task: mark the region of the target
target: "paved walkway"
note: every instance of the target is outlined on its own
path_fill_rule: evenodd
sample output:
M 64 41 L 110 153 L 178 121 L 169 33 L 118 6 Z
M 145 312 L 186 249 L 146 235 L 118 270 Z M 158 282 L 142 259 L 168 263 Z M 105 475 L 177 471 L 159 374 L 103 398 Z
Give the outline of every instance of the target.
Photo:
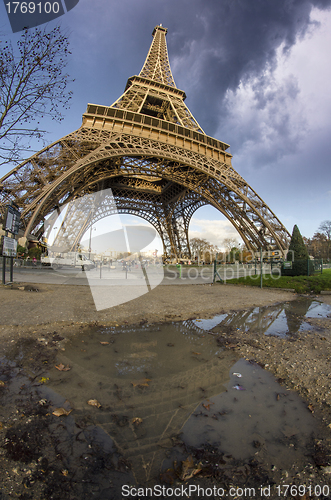
M 120 285 L 129 286 L 133 284 L 145 284 L 149 282 L 152 288 L 162 282 L 162 285 L 175 285 L 204 284 L 213 282 L 213 270 L 212 266 L 202 266 L 200 267 L 182 268 L 180 272 L 175 266 L 170 266 L 155 268 L 152 266 L 146 269 L 146 276 L 141 269 L 133 269 L 130 271 L 123 271 L 121 267 L 111 269 L 107 266 L 103 266 L 100 273 L 100 268 L 84 272 L 76 269 L 60 269 L 55 271 L 49 268 L 14 267 L 14 282 L 20 282 L 40 284 L 75 285 L 86 285 L 105 286 Z M 218 272 L 223 281 L 243 276 L 255 275 L 255 267 L 219 266 Z M 263 272 L 270 273 L 270 267 L 264 267 Z M 6 282 L 9 282 L 9 270 L 6 273 Z M 257 272 L 259 275 L 259 268 Z

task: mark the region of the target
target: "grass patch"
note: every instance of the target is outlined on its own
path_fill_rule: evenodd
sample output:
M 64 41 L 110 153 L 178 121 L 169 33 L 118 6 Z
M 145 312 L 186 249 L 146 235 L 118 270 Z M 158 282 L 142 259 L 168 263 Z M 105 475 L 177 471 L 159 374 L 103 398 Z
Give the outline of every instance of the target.
M 264 275 L 262 283 L 263 287 L 294 289 L 296 293 L 319 293 L 325 290 L 331 290 L 331 269 L 325 269 L 322 274 L 318 274 L 311 276 L 280 276 Z M 260 286 L 260 275 L 256 275 L 252 276 L 244 277 L 229 280 L 225 280 L 228 284 L 239 284 L 249 286 Z

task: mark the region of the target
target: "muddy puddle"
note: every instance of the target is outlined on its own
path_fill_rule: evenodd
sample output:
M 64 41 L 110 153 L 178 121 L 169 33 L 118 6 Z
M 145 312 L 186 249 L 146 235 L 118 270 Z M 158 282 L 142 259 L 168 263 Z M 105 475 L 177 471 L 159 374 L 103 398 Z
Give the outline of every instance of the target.
M 239 329 L 287 338 L 311 327 L 306 319 L 330 316 L 331 308 L 312 300 L 305 299 L 266 308 L 259 308 L 222 315 L 207 320 L 193 319 L 180 323 L 141 325 L 133 327 L 99 327 L 83 328 L 74 334 L 51 332 L 37 340 L 21 340 L 14 344 L 0 360 L 0 429 L 2 433 L 0 460 L 2 468 L 8 467 L 8 477 L 25 498 L 97 499 L 120 498 L 122 485 L 176 484 L 194 477 L 183 473 L 183 466 L 189 462 L 192 471 L 199 466 L 199 477 L 213 477 L 229 485 L 239 470 L 244 470 L 245 484 L 269 482 L 274 470 L 287 474 L 292 469 L 306 467 L 313 452 L 313 440 L 318 434 L 319 423 L 299 397 L 279 384 L 271 374 L 250 360 L 240 359 L 236 351 L 222 344 L 222 334 Z

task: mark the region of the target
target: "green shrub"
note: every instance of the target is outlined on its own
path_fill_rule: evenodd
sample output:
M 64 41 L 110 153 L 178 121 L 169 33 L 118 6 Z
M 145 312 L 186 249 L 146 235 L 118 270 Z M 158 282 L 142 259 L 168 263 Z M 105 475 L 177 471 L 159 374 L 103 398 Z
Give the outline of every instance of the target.
M 281 271 L 282 276 L 307 276 L 314 273 L 313 266 L 312 267 L 312 271 L 309 261 L 309 255 L 300 232 L 296 224 L 293 229 L 291 240 L 287 256 L 287 261 L 291 261 L 292 265 L 290 269 L 283 265 Z
M 17 248 L 17 255 L 21 257 L 26 258 L 26 257 L 28 254 L 28 250 L 24 247 L 20 245 L 18 245 Z
M 304 243 L 303 239 L 299 230 L 296 224 L 293 228 L 291 239 L 287 256 L 287 260 L 290 261 L 303 260 L 307 260 L 309 257 L 308 251 Z
M 33 247 L 28 250 L 28 254 L 30 258 L 37 258 L 35 259 L 40 260 L 41 253 L 42 251 L 41 249 L 37 247 Z

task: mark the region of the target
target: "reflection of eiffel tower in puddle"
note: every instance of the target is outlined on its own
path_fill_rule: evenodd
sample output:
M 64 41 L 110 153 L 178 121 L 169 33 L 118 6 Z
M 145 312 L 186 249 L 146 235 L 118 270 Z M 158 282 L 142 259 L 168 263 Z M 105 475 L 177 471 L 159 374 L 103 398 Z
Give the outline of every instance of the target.
M 282 303 L 271 306 L 259 307 L 241 311 L 236 311 L 233 313 L 224 314 L 217 316 L 210 320 L 188 320 L 183 323 L 190 329 L 198 333 L 204 331 L 211 331 L 218 334 L 222 329 L 232 331 L 236 330 L 253 331 L 266 334 L 279 334 L 283 335 L 290 334 L 292 335 L 297 333 L 302 325 L 306 314 L 310 306 L 310 300 L 307 301 L 296 301 L 295 310 L 292 303 Z
M 114 440 L 119 450 L 130 461 L 134 475 L 139 482 L 143 482 L 158 476 L 162 463 L 165 458 L 165 451 L 173 446 L 171 438 L 179 434 L 183 426 L 199 404 L 205 399 L 224 391 L 226 383 L 229 379 L 229 371 L 235 360 L 233 353 L 228 353 L 223 360 L 216 359 L 186 373 L 165 378 L 157 379 L 145 392 L 138 388 L 130 388 L 123 392 L 123 402 L 117 403 L 115 407 L 116 419 L 110 419 L 105 422 L 98 419 L 101 426 Z M 139 417 L 144 421 L 139 426 L 131 423 L 132 419 Z M 124 415 L 129 418 L 130 424 L 120 426 L 126 422 L 121 420 Z
M 52 374 L 51 379 L 54 383 L 53 389 L 71 402 L 77 412 L 90 410 L 90 415 L 96 425 L 100 426 L 114 441 L 119 451 L 132 464 L 132 471 L 140 484 L 158 476 L 167 451 L 172 445 L 171 438 L 179 434 L 184 424 L 199 404 L 208 398 L 223 392 L 228 381 L 231 367 L 238 359 L 232 351 L 221 351 L 211 338 L 206 339 L 207 349 L 201 345 L 201 354 L 192 352 L 192 339 L 197 340 L 198 336 L 186 329 L 187 335 L 182 335 L 182 324 L 172 324 L 164 327 L 174 329 L 177 336 L 176 348 L 169 351 L 173 356 L 172 373 L 168 376 L 153 377 L 150 381 L 142 379 L 141 384 L 132 384 L 130 380 L 139 378 L 149 371 L 150 365 L 161 357 L 163 346 L 158 345 L 157 341 L 134 343 L 126 342 L 126 351 L 122 350 L 123 344 L 116 348 L 122 353 L 113 355 L 110 349 L 107 364 L 117 367 L 117 376 L 113 377 L 87 368 L 79 363 L 79 358 L 73 359 L 70 354 L 75 352 L 66 347 L 65 356 L 61 355 L 61 361 L 75 367 L 71 372 L 70 385 L 57 385 L 56 374 Z M 87 347 L 89 360 L 97 359 L 101 369 L 103 362 L 100 358 L 100 343 L 92 341 Z M 85 401 L 92 396 L 102 404 L 102 408 L 98 410 L 87 406 Z M 125 368 L 130 364 L 131 379 L 121 377 Z M 189 369 L 185 371 L 185 358 L 194 357 Z M 134 418 L 143 419 L 140 424 L 133 423 Z M 155 331 L 151 330 L 148 334 L 154 335 Z M 168 332 L 162 331 L 163 337 Z M 140 335 L 146 334 L 140 330 Z

